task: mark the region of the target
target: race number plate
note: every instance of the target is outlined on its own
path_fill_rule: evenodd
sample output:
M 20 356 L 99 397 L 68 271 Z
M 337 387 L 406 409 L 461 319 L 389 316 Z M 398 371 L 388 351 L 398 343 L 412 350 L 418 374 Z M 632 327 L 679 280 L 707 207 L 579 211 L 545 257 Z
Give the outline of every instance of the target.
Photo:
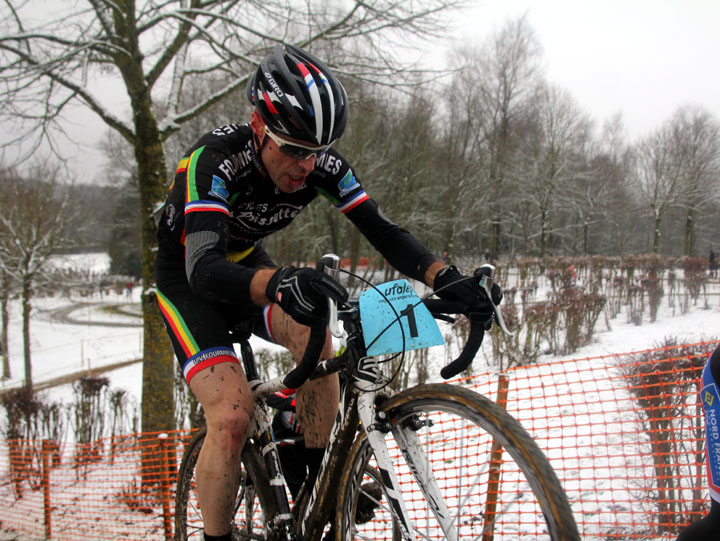
M 367 353 L 371 356 L 397 353 L 414 349 L 420 349 L 444 344 L 443 336 L 436 322 L 407 280 L 403 279 L 379 285 L 376 289 L 365 290 L 359 297 L 359 306 Z

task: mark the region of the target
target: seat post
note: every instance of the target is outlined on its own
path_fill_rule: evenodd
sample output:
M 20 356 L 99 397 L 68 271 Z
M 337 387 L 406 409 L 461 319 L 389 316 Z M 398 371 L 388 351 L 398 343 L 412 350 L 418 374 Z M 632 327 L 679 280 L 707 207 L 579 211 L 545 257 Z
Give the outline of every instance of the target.
M 242 338 L 239 343 L 244 370 L 248 381 L 256 380 L 260 378 L 257 368 L 253 351 L 248 339 Z

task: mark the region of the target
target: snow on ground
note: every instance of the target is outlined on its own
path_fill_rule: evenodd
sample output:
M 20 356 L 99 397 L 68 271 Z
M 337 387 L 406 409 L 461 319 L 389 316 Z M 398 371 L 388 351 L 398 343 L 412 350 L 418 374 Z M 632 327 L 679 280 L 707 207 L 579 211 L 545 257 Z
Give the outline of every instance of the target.
M 616 460 L 636 460 L 641 469 L 642 441 L 618 441 L 618 428 L 627 420 L 628 405 L 618 401 L 614 408 L 594 411 L 593 406 L 602 404 L 604 393 L 614 387 L 612 365 L 607 360 L 597 361 L 593 357 L 656 348 L 666 337 L 675 337 L 680 342 L 690 343 L 720 338 L 720 284 L 716 282 L 711 285 L 707 306 L 702 300 L 683 315 L 664 298 L 656 323 L 649 323 L 647 313 L 641 327 L 628 322 L 624 311 L 608 323 L 601 315 L 592 343 L 565 357 L 543 355 L 538 361 L 540 365 L 524 368 L 525 375 L 567 390 L 554 396 L 546 396 L 541 391 L 542 385 L 529 389 L 511 389 L 511 400 L 520 411 L 538 410 L 541 422 L 529 428 L 543 448 L 548 448 L 550 461 L 565 462 L 563 474 L 570 472 L 576 478 L 564 478 L 569 493 L 579 494 L 589 490 L 599 494 L 591 514 L 617 521 L 619 509 L 614 508 L 614 493 L 622 501 L 633 501 L 633 490 L 625 486 L 616 486 L 612 475 Z M 35 300 L 31 323 L 31 338 L 34 382 L 39 383 L 70 373 L 140 358 L 142 347 L 142 330 L 139 316 L 140 288 L 136 287 L 131 291 L 98 293 L 88 296 L 41 298 Z M 23 379 L 23 354 L 19 304 L 15 301 L 12 305 L 9 345 L 12 379 L 1 383 L 0 390 L 21 384 Z M 139 405 L 141 394 L 142 367 L 140 362 L 107 373 L 113 389 L 126 389 Z M 573 359 L 577 371 L 569 370 L 568 381 L 558 381 L 558 374 L 550 374 L 542 363 Z M 607 437 L 598 442 L 595 431 L 590 444 L 582 434 L 567 432 L 580 426 L 603 425 Z M 71 385 L 62 385 L 46 391 L 52 400 L 72 401 Z M 640 450 L 623 458 L 612 451 L 613 447 L 630 445 Z M 572 404 L 573 396 L 597 394 L 597 400 L 586 402 L 579 408 Z M 99 273 L 103 268 L 102 257 L 94 257 L 89 264 Z M 563 446 L 562 456 L 558 456 L 561 448 L 551 442 L 560 439 L 577 441 Z M 253 346 L 256 350 L 272 346 L 253 338 Z M 594 469 L 600 479 L 595 481 L 583 471 Z M 483 347 L 483 354 L 487 360 L 491 352 L 489 341 Z M 485 372 L 481 358 L 477 359 L 476 373 Z M 605 475 L 598 469 L 598 460 L 606 462 Z M 438 358 L 444 350 L 439 347 L 432 350 Z M 587 503 L 583 503 L 581 513 L 588 513 Z M 439 379 L 436 368 L 431 370 L 434 379 Z M 566 453 L 577 450 L 575 459 Z M 82 261 L 74 260 L 71 265 L 83 265 Z M 578 418 L 571 421 L 568 414 Z
M 33 381 L 39 383 L 67 374 L 140 358 L 142 354 L 142 330 L 140 316 L 140 287 L 134 287 L 131 291 L 94 293 L 89 296 L 38 298 L 34 300 L 31 318 L 31 345 Z M 641 326 L 628 323 L 624 310 L 607 325 L 603 316 L 599 318 L 592 343 L 564 357 L 546 355 L 540 356 L 539 363 L 567 359 L 576 359 L 642 350 L 656 347 L 667 337 L 677 337 L 679 341 L 687 343 L 720 338 L 720 283 L 716 281 L 711 285 L 708 307 L 701 301 L 686 314 L 680 314 L 679 309 L 670 307 L 667 297 L 663 300 L 656 322 L 649 323 L 647 313 Z M 9 350 L 12 379 L 0 382 L 0 390 L 21 385 L 24 379 L 24 368 L 20 310 L 19 301 L 11 303 Z M 124 389 L 140 403 L 142 370 L 141 362 L 104 374 L 111 378 L 111 388 Z M 100 274 L 108 268 L 108 262 L 106 254 L 90 254 L 86 256 L 62 256 L 57 264 L 92 270 Z M 50 391 L 52 400 L 68 401 L 72 396 L 71 385 L 62 385 Z M 276 347 L 254 337 L 251 342 L 256 350 Z M 488 361 L 491 356 L 490 342 L 486 340 L 481 355 Z M 474 372 L 483 372 L 482 359 L 478 358 Z M 441 347 L 430 349 L 437 356 L 444 354 Z M 431 370 L 431 376 L 438 379 L 437 370 Z

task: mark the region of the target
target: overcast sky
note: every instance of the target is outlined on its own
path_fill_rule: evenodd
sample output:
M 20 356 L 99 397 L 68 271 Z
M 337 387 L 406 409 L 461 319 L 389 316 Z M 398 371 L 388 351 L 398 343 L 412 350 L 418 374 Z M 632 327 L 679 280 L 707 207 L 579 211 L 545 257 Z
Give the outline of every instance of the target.
M 633 139 L 657 128 L 681 105 L 702 105 L 720 120 L 720 0 L 481 0 L 478 7 L 467 13 L 459 38 L 479 42 L 503 26 L 506 21 L 516 19 L 526 14 L 528 23 L 535 31 L 544 51 L 544 60 L 548 79 L 569 91 L 584 110 L 600 123 L 618 111 L 622 113 L 629 135 Z
M 574 96 L 581 108 L 600 124 L 616 112 L 621 112 L 631 141 L 657 128 L 681 105 L 701 105 L 720 118 L 720 0 L 479 0 L 477 7 L 463 13 L 459 20 L 463 21 L 455 36 L 455 40 L 480 43 L 508 21 L 525 15 L 544 50 L 544 63 L 548 80 L 566 89 Z M 99 176 L 105 156 L 91 147 L 108 128 L 100 121 L 88 115 L 75 115 L 75 125 L 69 129 L 86 145 L 71 158 L 78 163 L 78 180 L 88 181 Z M 236 122 L 244 119 L 227 119 Z

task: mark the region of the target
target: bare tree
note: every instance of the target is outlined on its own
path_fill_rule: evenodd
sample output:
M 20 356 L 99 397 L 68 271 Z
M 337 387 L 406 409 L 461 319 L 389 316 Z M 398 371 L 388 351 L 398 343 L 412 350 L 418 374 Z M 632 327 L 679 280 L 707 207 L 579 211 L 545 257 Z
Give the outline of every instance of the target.
M 627 252 L 633 241 L 633 237 L 627 233 L 632 230 L 632 220 L 637 214 L 635 199 L 627 181 L 631 162 L 631 151 L 623 125 L 622 116 L 618 113 L 607 120 L 604 124 L 599 138 L 589 152 L 588 174 L 579 179 L 574 198 L 574 209 L 580 221 L 583 254 L 598 253 L 623 254 Z
M 696 256 L 696 224 L 702 212 L 716 196 L 718 181 L 720 174 L 720 124 L 711 114 L 704 110 L 696 108 L 681 108 L 676 112 L 671 121 L 673 125 L 677 151 L 683 155 L 683 169 L 680 202 L 685 214 L 683 253 L 687 256 Z
M 50 256 L 66 246 L 74 215 L 70 210 L 70 191 L 64 189 L 61 195 L 57 189 L 57 168 L 35 167 L 30 174 L 22 177 L 6 171 L 0 177 L 5 202 L 3 212 L 0 216 L 0 262 L 2 273 L 16 284 L 19 289 L 22 306 L 22 331 L 23 335 L 25 386 L 29 388 L 33 386 L 30 335 L 30 319 L 33 298 L 37 289 L 52 271 L 47 267 Z
M 676 145 L 677 140 L 674 126 L 670 122 L 666 122 L 663 126 L 640 141 L 635 147 L 636 163 L 633 178 L 643 201 L 652 216 L 652 252 L 659 253 L 661 247 L 662 229 L 662 224 L 667 212 L 677 203 L 680 195 L 684 157 Z
M 536 126 L 523 149 L 527 175 L 523 180 L 523 189 L 517 189 L 518 198 L 536 212 L 535 228 L 539 237 L 537 251 L 540 256 L 545 256 L 550 245 L 550 235 L 559 235 L 562 225 L 561 218 L 569 216 L 568 212 L 572 207 L 571 201 L 580 177 L 586 174 L 585 163 L 591 138 L 591 123 L 568 92 L 556 86 L 543 85 L 538 94 L 537 108 L 534 115 Z
M 489 252 L 495 258 L 500 248 L 501 236 L 509 201 L 513 194 L 507 188 L 514 162 L 514 154 L 517 150 L 519 121 L 524 108 L 534 93 L 540 76 L 539 65 L 541 49 L 534 33 L 524 17 L 508 23 L 497 33 L 487 40 L 479 50 L 468 50 L 461 53 L 465 61 L 452 87 L 452 95 L 457 94 L 456 103 L 460 106 L 459 117 L 452 122 L 453 129 L 460 129 L 467 117 L 464 144 L 466 151 L 476 153 L 474 176 L 462 191 L 466 202 L 474 206 L 471 220 L 477 224 L 490 224 Z
M 396 55 L 404 40 L 435 36 L 446 29 L 445 19 L 452 9 L 463 5 L 466 0 L 421 0 L 413 3 L 393 0 L 288 2 L 284 0 L 169 0 L 164 2 L 125 0 L 88 0 L 85 8 L 79 3 L 63 4 L 61 10 L 37 22 L 35 3 L 7 0 L 0 10 L 0 113 L 5 119 L 23 120 L 18 137 L 33 140 L 32 149 L 43 139 L 55 148 L 54 134 L 72 105 L 80 105 L 91 110 L 132 145 L 138 170 L 140 212 L 142 219 L 144 350 L 142 423 L 145 430 L 165 429 L 173 425 L 172 381 L 175 367 L 156 304 L 153 286 L 155 231 L 149 216 L 164 196 L 168 173 L 162 143 L 183 125 L 245 85 L 251 69 L 273 44 L 288 42 L 308 48 L 332 43 L 331 65 L 340 74 L 401 85 L 403 65 Z M 94 76 L 113 82 L 119 78 L 129 98 L 131 114 L 129 122 L 117 116 L 87 84 Z M 184 85 L 192 78 L 222 80 L 225 84 L 188 107 L 182 99 Z

